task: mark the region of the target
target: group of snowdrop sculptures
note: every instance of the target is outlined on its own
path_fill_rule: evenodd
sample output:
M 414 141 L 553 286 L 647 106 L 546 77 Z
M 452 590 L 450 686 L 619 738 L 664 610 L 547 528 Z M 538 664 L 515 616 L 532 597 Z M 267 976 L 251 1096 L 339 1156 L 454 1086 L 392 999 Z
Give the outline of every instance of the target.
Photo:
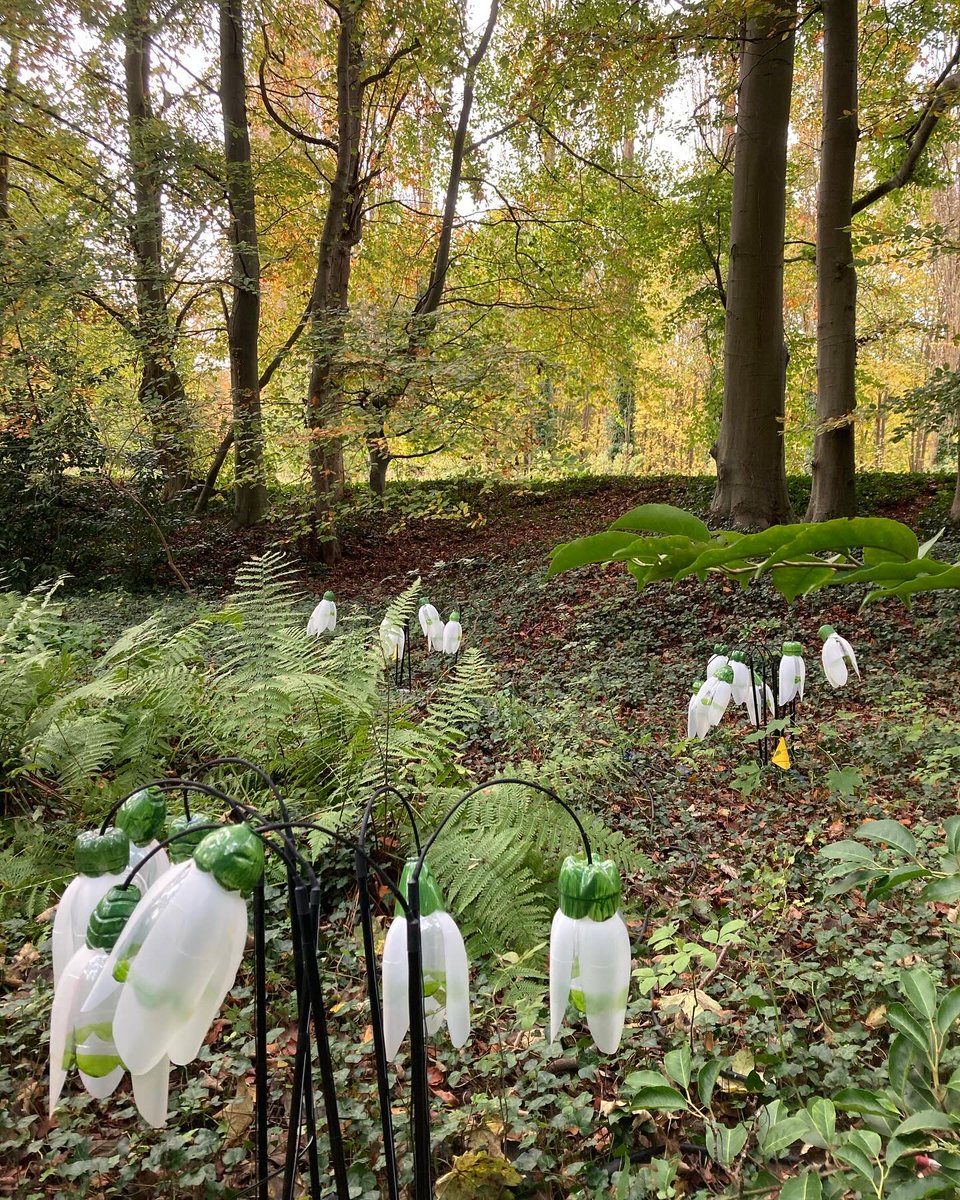
M 168 783 L 141 788 L 117 807 L 114 827 L 79 834 L 75 848 L 78 876 L 68 885 L 58 906 L 53 929 L 54 998 L 51 1016 L 49 1104 L 52 1112 L 73 1069 L 90 1095 L 106 1101 L 129 1071 L 137 1110 L 155 1128 L 167 1123 L 170 1067 L 194 1061 L 226 996 L 234 984 L 247 941 L 247 896 L 261 879 L 264 868 L 264 833 L 295 829 L 292 821 L 255 825 L 248 810 L 233 813 L 235 824 L 214 824 L 205 817 L 185 815 L 167 823 Z M 598 1049 L 611 1055 L 618 1049 L 624 1025 L 631 963 L 629 935 L 619 910 L 620 876 L 613 861 L 593 861 L 583 828 L 567 805 L 542 785 L 526 784 L 557 799 L 575 820 L 584 842 L 584 857 L 567 857 L 559 874 L 559 905 L 550 934 L 550 1031 L 556 1040 L 570 1001 L 583 1014 Z M 418 922 L 423 1023 L 429 1036 L 446 1024 L 454 1046 L 462 1046 L 470 1034 L 469 969 L 464 940 L 423 855 L 407 863 L 399 882 L 397 914 L 388 928 L 382 955 L 383 1031 L 387 1058 L 397 1058 L 411 1023 L 410 918 Z M 445 626 L 433 605 L 425 604 L 418 615 L 429 648 L 456 655 L 463 637 L 456 612 Z M 310 618 L 308 633 L 320 634 L 336 628 L 336 604 L 328 592 Z M 386 659 L 403 655 L 403 628 L 385 619 L 378 636 Z
M 458 612 L 453 610 L 447 623 L 443 622 L 437 609 L 432 603 L 426 602 L 418 610 L 418 619 L 425 638 L 428 652 L 436 652 L 456 656 L 459 652 L 463 635 Z M 383 618 L 379 631 L 380 644 L 386 663 L 392 663 L 403 659 L 406 647 L 406 631 L 400 623 L 388 617 Z M 307 633 L 318 636 L 336 630 L 337 610 L 333 591 L 327 591 L 308 621 Z
M 727 652 L 726 646 L 715 646 L 713 655 L 708 661 L 705 681 L 694 684 L 694 692 L 688 704 L 687 737 L 703 738 L 721 720 L 731 700 L 746 707 L 751 724 L 758 727 L 795 701 L 803 699 L 806 671 L 800 642 L 783 642 L 777 680 L 777 694 L 747 663 L 748 654 L 742 651 Z M 821 660 L 825 677 L 834 688 L 842 687 L 848 680 L 848 664 L 860 678 L 860 673 L 853 647 L 828 624 L 818 630 L 823 641 Z

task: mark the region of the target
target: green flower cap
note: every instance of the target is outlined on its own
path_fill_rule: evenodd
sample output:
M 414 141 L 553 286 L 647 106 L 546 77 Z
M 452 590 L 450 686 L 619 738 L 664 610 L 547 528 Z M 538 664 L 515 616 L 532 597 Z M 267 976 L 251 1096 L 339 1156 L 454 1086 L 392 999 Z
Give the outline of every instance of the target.
M 264 867 L 264 849 L 260 838 L 245 824 L 227 826 L 209 833 L 203 838 L 194 853 L 194 862 L 198 868 L 211 874 L 224 889 L 230 891 L 249 892 L 259 880 Z
M 116 824 L 127 833 L 131 841 L 138 846 L 142 846 L 157 838 L 163 829 L 166 818 L 166 804 L 164 792 L 158 788 L 144 788 L 130 796 L 121 807 L 116 816 Z
M 826 624 L 819 627 L 819 636 L 825 641 L 836 633 L 835 629 L 832 625 Z
M 744 651 L 734 651 L 729 656 L 731 661 L 740 663 L 744 663 L 746 658 Z
M 441 890 L 427 863 L 425 861 L 418 876 L 420 911 L 420 915 L 425 917 L 433 913 L 446 911 Z M 416 857 L 407 860 L 400 878 L 399 889 L 405 900 L 409 900 L 409 883 L 418 860 Z M 396 907 L 396 915 L 403 915 L 403 909 L 398 903 Z
M 614 916 L 619 907 L 621 884 L 618 868 L 612 860 L 588 862 L 579 856 L 567 856 L 561 867 L 559 877 L 559 907 L 564 915 L 573 919 L 588 917 L 595 921 L 604 921 Z
M 725 665 L 725 666 L 716 671 L 714 677 L 722 682 L 732 684 L 734 681 L 734 673 L 732 669 L 729 665 Z
M 141 891 L 135 886 L 126 887 L 116 887 L 111 888 L 95 907 L 89 919 L 86 936 L 86 945 L 92 949 L 112 950 L 127 921 L 141 898 Z
M 460 618 L 460 615 L 458 611 L 452 611 L 449 620 L 458 622 Z
M 106 874 L 115 874 L 124 870 L 129 864 L 129 838 L 124 830 L 115 827 L 107 830 L 104 834 L 94 831 L 83 832 L 75 838 L 75 855 L 77 870 L 83 875 L 96 877 Z
M 801 643 L 793 641 L 787 641 L 782 644 L 782 656 L 802 656 L 803 648 Z
M 335 596 L 333 592 L 334 591 L 326 590 L 323 596 L 323 599 L 329 601 L 335 601 Z
M 727 647 L 723 644 L 718 643 L 713 646 L 713 655 L 726 656 L 728 652 Z
M 199 829 L 191 833 L 184 832 L 196 825 L 206 825 L 210 824 L 210 818 L 204 814 L 194 814 L 189 819 L 182 815 L 171 821 L 168 827 L 168 835 L 181 835 L 168 844 L 167 851 L 171 863 L 178 864 L 191 858 L 206 834 L 213 831 L 206 829 Z
M 693 692 L 699 692 L 704 683 L 704 680 L 697 680 L 693 682 L 692 688 Z

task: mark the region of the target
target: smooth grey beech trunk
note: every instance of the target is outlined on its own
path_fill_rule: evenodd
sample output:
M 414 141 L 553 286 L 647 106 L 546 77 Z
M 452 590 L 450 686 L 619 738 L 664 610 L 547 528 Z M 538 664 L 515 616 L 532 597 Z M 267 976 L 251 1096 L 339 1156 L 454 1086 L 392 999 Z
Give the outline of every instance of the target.
M 811 496 L 805 519 L 815 521 L 854 516 L 857 510 L 855 449 L 856 366 L 856 315 L 857 281 L 851 234 L 854 178 L 858 137 L 858 27 L 857 0 L 823 0 L 824 49 L 823 54 L 822 129 L 816 239 L 818 324 L 817 329 L 817 430 L 814 443 Z
M 220 0 L 220 96 L 223 120 L 227 196 L 230 213 L 228 236 L 232 258 L 232 301 L 228 324 L 234 439 L 235 484 L 234 495 L 234 522 L 240 529 L 256 524 L 267 510 L 268 500 L 265 478 L 258 354 L 260 322 L 260 264 L 255 196 L 246 101 L 246 78 L 244 52 L 244 24 L 242 0 Z
M 783 332 L 783 286 L 787 141 L 793 73 L 796 14 L 796 0 L 779 0 L 747 21 L 742 52 L 737 114 L 730 252 L 725 323 L 723 412 L 716 450 L 718 479 L 711 512 L 719 520 L 738 527 L 763 527 L 792 519 L 787 490 L 783 436 L 787 356 Z
M 151 39 L 152 20 L 148 0 L 126 0 L 124 12 L 124 70 L 130 167 L 134 186 L 134 214 L 130 234 L 134 259 L 139 351 L 142 364 L 138 398 L 150 424 L 152 439 L 164 480 L 163 499 L 172 499 L 192 483 L 193 443 L 190 405 L 176 359 L 176 339 L 168 305 L 164 264 L 161 175 L 150 85 Z

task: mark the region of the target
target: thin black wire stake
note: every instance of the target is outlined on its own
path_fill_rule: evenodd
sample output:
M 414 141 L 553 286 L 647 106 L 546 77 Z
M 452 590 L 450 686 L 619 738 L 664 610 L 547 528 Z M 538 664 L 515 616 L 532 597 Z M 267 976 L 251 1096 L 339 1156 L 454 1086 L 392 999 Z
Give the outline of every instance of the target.
M 257 1118 L 256 1141 L 257 1200 L 269 1200 L 268 1121 L 269 1094 L 267 1072 L 267 1059 L 266 924 L 264 875 L 262 875 L 253 891 L 254 973 L 255 1016 L 255 1098 Z

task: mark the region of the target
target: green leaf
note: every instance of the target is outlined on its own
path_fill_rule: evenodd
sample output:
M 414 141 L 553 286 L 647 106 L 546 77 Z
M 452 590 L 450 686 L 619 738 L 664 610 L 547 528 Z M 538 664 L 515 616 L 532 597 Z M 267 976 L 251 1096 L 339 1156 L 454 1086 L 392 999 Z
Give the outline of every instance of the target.
M 761 1143 L 762 1152 L 771 1157 L 776 1157 L 796 1141 L 806 1136 L 809 1131 L 810 1125 L 808 1117 L 805 1113 L 803 1116 L 788 1117 L 777 1122 L 768 1129 Z
M 925 903 L 937 902 L 944 903 L 951 903 L 960 898 L 960 874 L 956 874 L 931 882 L 923 888 L 919 895 L 920 900 Z
M 817 857 L 838 860 L 845 862 L 856 862 L 875 866 L 875 858 L 873 852 L 861 843 L 848 839 L 824 846 L 818 853 Z
M 960 987 L 954 987 L 945 994 L 940 1001 L 936 1016 L 936 1026 L 940 1036 L 945 1036 L 960 1015 Z
M 707 570 L 713 567 L 734 563 L 738 559 L 746 559 L 768 555 L 796 537 L 805 527 L 801 524 L 773 526 L 758 533 L 736 535 L 730 534 L 732 540 L 725 546 L 713 546 L 705 551 L 687 568 L 679 574 L 678 580 L 692 574 L 697 574 L 703 577 Z
M 693 514 L 672 505 L 655 503 L 640 505 L 616 520 L 610 526 L 610 530 L 634 530 L 673 535 L 681 535 L 694 541 L 707 542 L 711 541 L 711 532 L 703 522 Z
M 873 517 L 857 517 L 831 520 L 807 526 L 790 541 L 773 552 L 763 564 L 763 569 L 768 569 L 776 562 L 815 552 L 839 552 L 862 547 L 866 551 L 878 551 L 900 560 L 910 560 L 918 557 L 919 545 L 916 535 L 905 524 L 885 518 Z
M 944 822 L 944 829 L 946 836 L 946 840 L 947 848 L 950 853 L 955 855 L 960 854 L 960 815 L 955 815 L 947 818 Z
M 929 551 L 942 537 L 946 530 L 945 525 L 934 535 L 919 546 L 917 559 L 925 559 Z
M 586 565 L 610 561 L 613 554 L 636 540 L 634 534 L 606 531 L 556 546 L 553 551 L 550 565 L 547 575 L 548 579 L 561 572 Z
M 898 1137 L 917 1132 L 926 1132 L 932 1130 L 951 1130 L 955 1125 L 946 1114 L 938 1110 L 932 1109 L 926 1109 L 909 1115 L 894 1131 L 894 1136 Z
M 946 571 L 905 582 L 895 587 L 876 589 L 868 593 L 864 600 L 865 604 L 871 602 L 875 599 L 881 599 L 894 596 L 901 598 L 905 598 L 917 592 L 960 588 L 960 564 L 951 567 Z
M 785 1182 L 779 1193 L 779 1200 L 822 1200 L 822 1184 L 819 1174 L 813 1170 L 806 1170 L 801 1174 L 790 1179 Z
M 647 1086 L 636 1089 L 630 1096 L 629 1104 L 632 1111 L 646 1110 L 650 1111 L 661 1110 L 672 1111 L 688 1108 L 688 1103 L 681 1093 L 671 1086 L 657 1087 Z
M 664 1067 L 671 1080 L 681 1085 L 684 1089 L 688 1089 L 691 1079 L 691 1052 L 689 1044 L 685 1043 L 682 1047 L 671 1051 L 664 1056 Z
M 850 797 L 855 795 L 857 788 L 862 787 L 864 782 L 862 775 L 858 769 L 851 766 L 840 768 L 832 768 L 826 772 L 825 781 L 827 786 L 832 795 L 837 795 Z
M 918 559 L 906 562 L 890 561 L 852 571 L 835 571 L 832 585 L 868 583 L 879 583 L 888 587 L 894 587 L 901 583 L 923 576 L 938 574 L 950 569 L 951 564 L 932 559 Z
M 833 1098 L 836 1107 L 843 1111 L 882 1117 L 886 1117 L 897 1113 L 896 1107 L 885 1097 L 877 1093 L 865 1089 L 853 1088 L 844 1088 L 835 1094 Z
M 863 868 L 845 876 L 836 883 L 830 885 L 826 890 L 826 895 L 830 896 L 842 894 L 871 881 L 880 878 L 885 878 L 890 873 L 877 868 Z
M 721 1059 L 711 1059 L 700 1068 L 697 1078 L 697 1089 L 701 1102 L 705 1107 L 709 1108 L 713 1091 L 723 1065 Z
M 867 821 L 857 829 L 855 833 L 856 838 L 882 842 L 901 850 L 911 856 L 916 856 L 917 844 L 912 834 L 899 822 L 893 820 Z
M 928 876 L 930 872 L 927 868 L 915 865 L 908 865 L 894 869 L 884 880 L 880 880 L 866 891 L 865 897 L 868 901 L 881 898 L 903 884 L 917 878 Z
M 743 1149 L 748 1135 L 748 1127 L 742 1123 L 729 1128 L 719 1123 L 708 1122 L 705 1128 L 705 1138 L 707 1151 L 711 1158 L 725 1167 L 729 1167 Z
M 887 1063 L 888 1078 L 895 1091 L 898 1095 L 903 1096 L 905 1091 L 908 1077 L 917 1053 L 916 1049 L 910 1040 L 904 1035 L 899 1033 L 892 1040 L 888 1054 Z
M 887 1019 L 891 1026 L 908 1039 L 919 1052 L 925 1056 L 929 1056 L 930 1046 L 928 1034 L 915 1018 L 902 1004 L 891 1004 L 887 1011 Z
M 871 1153 L 860 1138 L 856 1136 L 866 1131 L 856 1130 L 848 1133 L 844 1142 L 832 1151 L 834 1157 L 839 1161 L 850 1167 L 863 1179 L 872 1182 L 876 1175 L 875 1155 Z
M 836 1110 L 831 1100 L 827 1098 L 817 1097 L 808 1102 L 807 1109 L 812 1123 L 823 1142 L 823 1148 L 829 1148 L 833 1141 L 836 1128 Z
M 900 986 L 909 1004 L 919 1016 L 932 1023 L 937 1012 L 937 994 L 935 985 L 929 973 L 922 967 L 900 970 Z
M 957 1189 L 955 1181 L 938 1172 L 919 1178 L 909 1179 L 886 1194 L 886 1200 L 923 1200 L 927 1197 L 942 1196 L 956 1197 Z
M 874 1161 L 879 1161 L 882 1147 L 882 1140 L 878 1134 L 870 1130 L 858 1129 L 847 1132 L 847 1145 L 853 1145 L 860 1149 L 868 1158 Z
M 673 536 L 667 537 L 635 537 L 633 541 L 613 554 L 612 561 L 620 562 L 628 560 L 651 566 L 660 562 L 661 559 L 669 561 L 676 552 L 683 552 L 686 556 L 686 561 L 690 560 L 689 550 L 696 548 L 689 538 Z

